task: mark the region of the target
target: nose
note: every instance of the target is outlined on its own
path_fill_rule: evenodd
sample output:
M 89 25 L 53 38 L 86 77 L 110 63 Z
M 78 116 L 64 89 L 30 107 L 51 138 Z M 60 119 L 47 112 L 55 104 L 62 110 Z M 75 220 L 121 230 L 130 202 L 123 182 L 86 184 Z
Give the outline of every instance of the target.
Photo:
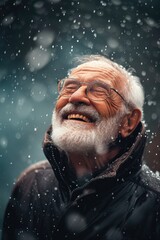
M 71 103 L 84 103 L 82 104 L 90 105 L 90 101 L 87 96 L 86 93 L 87 86 L 82 86 L 79 88 L 70 96 L 69 101 Z

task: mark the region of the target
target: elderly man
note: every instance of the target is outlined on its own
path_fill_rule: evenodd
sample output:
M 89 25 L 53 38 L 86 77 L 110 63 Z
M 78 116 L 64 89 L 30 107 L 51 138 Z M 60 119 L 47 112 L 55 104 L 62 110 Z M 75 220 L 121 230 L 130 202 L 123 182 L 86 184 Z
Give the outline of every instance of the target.
M 66 78 L 59 81 L 58 86 L 59 96 L 53 113 L 52 124 L 45 135 L 43 146 L 45 154 L 48 160 L 34 164 L 22 173 L 16 184 L 7 207 L 4 220 L 3 239 L 22 239 L 55 240 L 66 239 L 93 240 L 97 239 L 104 240 L 160 240 L 160 182 L 146 165 L 142 165 L 142 157 L 146 139 L 145 129 L 142 121 L 144 97 L 143 89 L 137 77 L 133 76 L 122 67 L 102 56 L 84 56 L 77 67 L 73 68 Z

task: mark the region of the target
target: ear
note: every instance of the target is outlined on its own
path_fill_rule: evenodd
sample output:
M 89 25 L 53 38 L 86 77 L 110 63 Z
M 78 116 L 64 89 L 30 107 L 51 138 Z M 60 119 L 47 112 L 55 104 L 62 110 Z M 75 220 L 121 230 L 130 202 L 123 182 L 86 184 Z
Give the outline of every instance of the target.
M 119 132 L 123 138 L 127 137 L 128 136 L 135 130 L 141 119 L 141 115 L 142 115 L 141 111 L 138 109 L 134 109 L 133 111 L 125 116 L 122 121 Z

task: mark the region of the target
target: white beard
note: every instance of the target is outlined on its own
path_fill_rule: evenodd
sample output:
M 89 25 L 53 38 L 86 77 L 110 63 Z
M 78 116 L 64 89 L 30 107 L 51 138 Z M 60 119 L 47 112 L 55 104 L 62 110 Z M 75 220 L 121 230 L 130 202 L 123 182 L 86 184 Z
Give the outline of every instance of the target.
M 52 118 L 52 132 L 51 137 L 55 145 L 67 152 L 79 152 L 83 153 L 88 152 L 95 152 L 99 154 L 103 154 L 107 152 L 109 144 L 113 142 L 117 138 L 119 130 L 122 114 L 118 113 L 115 116 L 108 119 L 104 118 L 100 118 L 99 114 L 92 107 L 86 106 L 75 107 L 74 108 L 72 104 L 68 104 L 57 114 L 55 110 L 54 110 Z M 64 123 L 61 119 L 62 113 L 67 110 L 72 110 L 78 109 L 86 113 L 90 112 L 92 115 L 96 116 L 97 120 L 95 126 L 88 128 L 85 124 L 76 122 L 73 125 L 73 122 L 69 120 Z

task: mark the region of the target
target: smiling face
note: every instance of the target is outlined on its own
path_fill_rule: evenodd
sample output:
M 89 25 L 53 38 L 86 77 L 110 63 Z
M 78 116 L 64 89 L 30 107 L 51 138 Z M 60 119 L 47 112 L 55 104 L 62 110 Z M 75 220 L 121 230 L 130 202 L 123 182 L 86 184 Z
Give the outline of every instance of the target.
M 92 62 L 89 63 L 81 64 L 70 73 L 69 78 L 73 78 L 79 81 L 85 83 L 74 92 L 68 97 L 67 97 L 62 94 L 58 98 L 53 116 L 52 124 L 53 128 L 52 136 L 53 142 L 61 148 L 67 151 L 85 151 L 93 150 L 98 152 L 102 152 L 106 150 L 106 146 L 116 138 L 118 134 L 119 126 L 122 116 L 122 114 L 120 110 L 123 104 L 123 101 L 117 93 L 112 92 L 111 96 L 102 101 L 96 100 L 98 101 L 94 101 L 88 98 L 86 94 L 87 83 L 97 80 L 107 83 L 111 87 L 116 88 L 121 94 L 125 81 L 124 76 L 121 76 L 120 73 L 111 66 L 106 64 L 106 69 L 99 62 L 95 68 Z
M 120 75 L 120 73 L 108 64 L 105 69 L 103 66 L 102 68 L 100 63 L 98 67 L 93 67 L 92 62 L 90 63 L 83 64 L 73 70 L 69 76 L 69 78 L 77 79 L 81 82 L 88 83 L 93 81 L 94 80 L 98 80 L 106 83 L 111 87 L 115 88 L 116 89 L 121 93 L 123 88 L 125 87 L 126 80 L 124 76 Z M 81 101 L 84 105 L 93 106 L 96 110 L 101 116 L 106 118 L 113 117 L 121 107 L 123 102 L 119 95 L 112 91 L 111 96 L 104 101 L 93 101 L 87 97 L 85 91 L 86 91 L 86 87 L 85 85 L 81 87 L 76 91 L 68 98 L 67 98 L 63 95 L 59 97 L 56 106 L 56 111 L 58 112 L 68 103 L 81 103 Z

